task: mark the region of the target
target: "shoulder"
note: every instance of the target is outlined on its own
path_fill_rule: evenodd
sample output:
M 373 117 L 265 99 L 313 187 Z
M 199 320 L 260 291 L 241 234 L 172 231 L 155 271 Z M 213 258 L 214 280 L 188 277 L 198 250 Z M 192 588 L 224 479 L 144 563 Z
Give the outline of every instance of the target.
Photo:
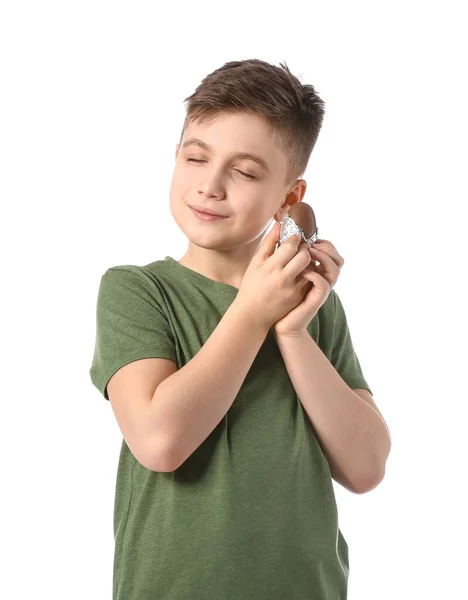
M 160 304 L 162 301 L 164 286 L 158 279 L 157 275 L 145 266 L 129 264 L 110 266 L 101 276 L 99 287 L 99 302 L 106 304 L 116 302 L 141 303 L 147 302 Z
M 157 263 L 150 263 L 152 264 L 142 266 L 140 265 L 128 264 L 116 265 L 108 268 L 101 276 L 101 282 L 112 284 L 143 285 L 153 287 L 158 284 L 158 269 L 153 266 Z

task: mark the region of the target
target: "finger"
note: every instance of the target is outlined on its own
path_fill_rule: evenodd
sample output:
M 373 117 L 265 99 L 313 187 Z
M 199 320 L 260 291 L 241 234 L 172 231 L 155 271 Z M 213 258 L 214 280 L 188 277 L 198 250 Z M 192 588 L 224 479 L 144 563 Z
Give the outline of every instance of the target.
M 300 245 L 302 241 L 302 236 L 299 234 L 295 234 L 289 237 L 288 237 L 286 241 L 281 244 L 276 251 L 272 258 L 272 263 L 274 267 L 280 268 L 284 268 L 291 260 L 295 255 L 299 254 L 298 250 Z
M 316 261 L 316 264 L 319 263 L 317 267 L 318 270 L 329 273 L 333 275 L 342 268 L 332 258 L 323 252 L 319 252 L 314 250 L 315 249 L 310 249 L 310 254 L 312 258 Z
M 343 257 L 339 254 L 333 246 L 330 250 L 328 247 L 326 252 L 324 249 L 319 249 L 315 247 L 311 247 L 310 250 L 311 256 L 320 262 L 324 261 L 327 265 L 327 259 L 331 259 L 337 266 L 341 267 L 344 265 L 344 261 Z
M 300 286 L 300 291 L 299 293 L 304 296 L 308 294 L 314 286 L 313 282 L 310 281 L 304 278 L 302 278 L 303 283 L 301 287 Z
M 309 252 L 312 258 L 317 261 L 321 263 L 324 262 L 329 265 L 329 261 L 332 260 L 325 252 L 318 250 L 315 248 L 311 247 L 310 249 L 309 247 Z
M 324 245 L 329 245 L 333 247 L 334 247 L 332 243 L 328 240 L 317 238 L 313 243 L 315 244 Z
M 340 274 L 341 267 L 334 262 L 334 260 L 324 253 L 321 253 L 323 257 L 314 256 L 315 260 L 321 263 L 316 267 L 315 271 L 322 277 L 331 285 L 334 285 Z
M 306 271 L 303 275 L 303 277 L 314 284 L 314 286 L 321 290 L 324 289 L 329 289 L 332 287 L 330 283 L 327 279 L 317 272 L 313 271 Z
M 303 278 L 304 273 L 312 271 L 315 271 L 317 267 L 316 268 L 315 260 L 313 260 L 296 276 L 295 280 L 297 283 L 304 282 L 304 276 Z
M 295 278 L 299 275 L 302 270 L 310 265 L 313 259 L 309 252 L 306 244 L 301 245 L 296 253 L 283 268 L 284 272 L 289 276 Z
M 281 224 L 276 220 L 275 224 L 267 235 L 264 237 L 257 250 L 257 255 L 265 259 L 269 257 L 274 253 L 279 237 Z
M 321 239 L 317 241 L 311 246 L 321 251 L 326 253 L 333 258 L 334 261 L 341 267 L 344 263 L 344 258 L 340 254 L 336 248 L 330 241 Z

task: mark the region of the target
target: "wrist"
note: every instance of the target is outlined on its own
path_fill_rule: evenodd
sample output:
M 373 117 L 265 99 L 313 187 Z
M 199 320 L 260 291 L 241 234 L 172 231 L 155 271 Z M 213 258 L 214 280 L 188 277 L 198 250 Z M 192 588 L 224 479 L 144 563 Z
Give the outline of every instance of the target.
M 229 310 L 244 322 L 248 324 L 252 329 L 255 329 L 266 336 L 268 334 L 269 330 L 273 328 L 273 324 L 268 324 L 262 321 L 256 313 L 252 311 L 241 302 L 236 298 L 230 306 Z
M 295 331 L 279 333 L 273 328 L 274 333 L 277 340 L 278 340 L 301 339 L 309 336 L 308 330 L 306 329 Z

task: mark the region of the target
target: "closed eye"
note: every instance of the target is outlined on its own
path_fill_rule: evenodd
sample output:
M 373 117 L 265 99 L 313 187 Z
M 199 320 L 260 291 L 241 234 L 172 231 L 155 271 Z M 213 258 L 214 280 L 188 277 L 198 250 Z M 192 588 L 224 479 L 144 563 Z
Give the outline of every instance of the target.
M 256 179 L 255 176 L 245 173 L 237 169 L 236 169 L 238 172 L 246 178 L 251 179 Z M 207 162 L 202 160 L 192 158 L 188 158 L 187 161 L 190 161 L 198 163 Z

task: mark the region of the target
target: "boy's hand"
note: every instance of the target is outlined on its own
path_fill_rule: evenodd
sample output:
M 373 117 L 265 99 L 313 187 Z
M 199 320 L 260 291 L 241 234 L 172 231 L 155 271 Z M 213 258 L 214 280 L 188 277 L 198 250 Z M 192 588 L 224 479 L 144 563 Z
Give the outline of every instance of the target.
M 240 288 L 235 301 L 236 305 L 240 306 L 242 311 L 249 315 L 256 324 L 260 324 L 268 331 L 278 319 L 285 315 L 301 302 L 303 298 L 305 285 L 310 283 L 300 276 L 303 271 L 311 262 L 311 256 L 305 244 L 299 250 L 300 236 L 292 236 L 275 250 L 279 237 L 281 223 L 277 222 L 270 232 L 263 239 L 244 274 Z
M 273 327 L 276 337 L 294 337 L 304 332 L 311 321 L 325 302 L 331 290 L 338 279 L 344 260 L 332 243 L 326 240 L 317 240 L 310 249 L 312 260 L 308 268 L 300 274 L 310 282 L 305 286 L 306 295 L 299 304 L 283 317 L 276 321 Z M 316 266 L 316 260 L 320 261 L 320 265 Z

